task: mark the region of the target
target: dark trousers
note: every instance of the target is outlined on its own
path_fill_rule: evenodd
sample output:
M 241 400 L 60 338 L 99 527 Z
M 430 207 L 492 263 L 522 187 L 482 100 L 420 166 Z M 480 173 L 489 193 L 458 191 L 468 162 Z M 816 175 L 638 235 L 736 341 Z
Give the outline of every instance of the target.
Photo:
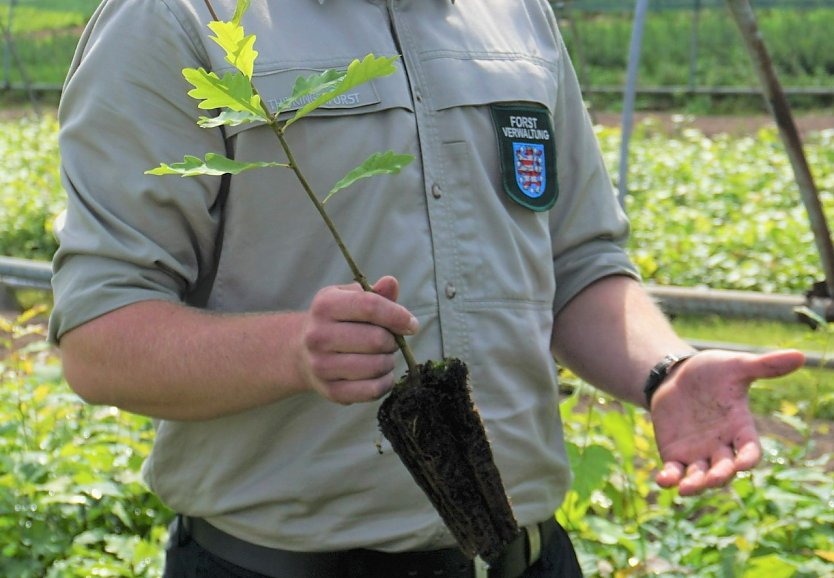
M 172 538 L 167 549 L 165 570 L 163 578 L 264 578 L 264 576 L 236 566 L 207 551 L 194 541 L 187 538 L 178 540 Z M 582 578 L 582 573 L 570 540 L 563 528 L 559 527 L 556 536 L 542 553 L 539 561 L 530 567 L 520 578 Z M 323 576 L 315 578 L 394 578 L 396 577 L 366 576 L 352 576 L 345 573 L 338 576 Z M 285 578 L 296 578 L 290 575 Z

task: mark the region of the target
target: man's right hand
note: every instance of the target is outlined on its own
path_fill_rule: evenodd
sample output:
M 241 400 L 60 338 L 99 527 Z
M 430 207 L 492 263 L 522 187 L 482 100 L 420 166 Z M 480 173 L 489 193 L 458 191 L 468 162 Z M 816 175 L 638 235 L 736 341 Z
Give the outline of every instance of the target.
M 331 401 L 346 404 L 375 400 L 383 396 L 393 387 L 395 380 L 394 371 L 398 349 L 393 335 L 413 335 L 420 329 L 417 319 L 404 307 L 396 303 L 399 290 L 396 278 L 386 276 L 377 281 L 373 288 L 374 292 L 366 292 L 357 284 L 325 287 L 316 294 L 307 313 L 300 336 L 300 371 L 312 389 Z

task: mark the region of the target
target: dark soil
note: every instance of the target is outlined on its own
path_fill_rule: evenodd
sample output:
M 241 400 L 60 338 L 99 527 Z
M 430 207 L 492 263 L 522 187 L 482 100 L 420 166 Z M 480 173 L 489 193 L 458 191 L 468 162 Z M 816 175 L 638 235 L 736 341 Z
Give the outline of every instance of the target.
M 411 374 L 404 377 L 382 404 L 378 415 L 380 428 L 419 486 L 423 489 L 466 555 L 471 558 L 478 554 L 487 562 L 496 561 L 504 549 L 520 532 L 493 458 L 481 418 L 472 400 L 466 365 L 459 360 L 450 359 L 440 363 L 428 362 L 417 367 L 416 380 Z

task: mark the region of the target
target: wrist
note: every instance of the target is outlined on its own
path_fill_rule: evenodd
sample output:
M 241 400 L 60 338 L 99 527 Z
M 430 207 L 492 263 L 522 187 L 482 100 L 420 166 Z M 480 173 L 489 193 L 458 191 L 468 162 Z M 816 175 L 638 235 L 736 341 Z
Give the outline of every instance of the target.
M 684 362 L 698 353 L 698 351 L 691 351 L 687 352 L 675 353 L 665 355 L 650 371 L 643 388 L 646 408 L 651 410 L 651 406 L 652 400 L 655 394 L 666 381 L 673 371 L 679 367 Z

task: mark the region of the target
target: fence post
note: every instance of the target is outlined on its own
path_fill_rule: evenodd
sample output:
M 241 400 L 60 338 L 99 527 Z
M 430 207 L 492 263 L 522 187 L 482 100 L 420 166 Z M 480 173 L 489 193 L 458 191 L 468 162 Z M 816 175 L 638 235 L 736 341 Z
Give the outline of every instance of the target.
M 759 30 L 753 10 L 748 0 L 726 0 L 743 38 L 761 84 L 766 101 L 774 117 L 791 163 L 802 201 L 806 208 L 821 260 L 828 296 L 834 296 L 834 250 L 829 229 L 814 180 L 807 162 L 799 135 L 784 92 L 773 67 L 772 62 Z

